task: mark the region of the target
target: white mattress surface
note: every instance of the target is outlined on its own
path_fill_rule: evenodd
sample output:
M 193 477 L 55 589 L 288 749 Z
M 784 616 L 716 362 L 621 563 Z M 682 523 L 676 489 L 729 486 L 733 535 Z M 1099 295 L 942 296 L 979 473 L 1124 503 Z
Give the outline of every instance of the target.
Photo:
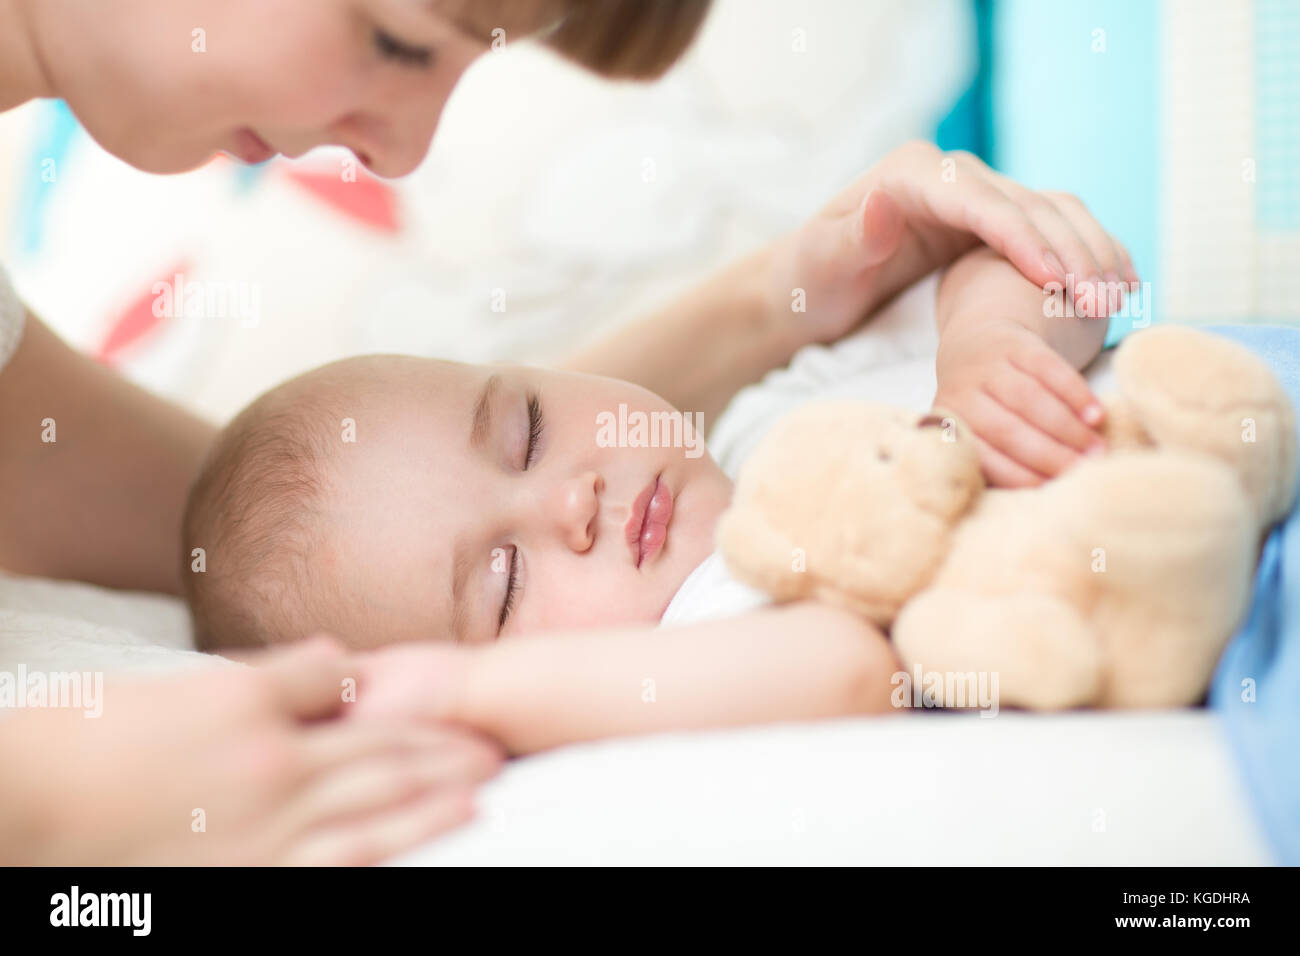
M 470 825 L 396 861 L 403 865 L 590 864 L 623 865 L 793 864 L 822 865 L 1066 864 L 1077 865 L 1252 865 L 1269 863 L 1214 715 L 1201 709 L 1170 712 L 1105 712 L 1038 715 L 1004 712 L 992 719 L 971 715 L 926 713 L 637 738 L 575 746 L 513 762 L 480 796 L 478 818 Z

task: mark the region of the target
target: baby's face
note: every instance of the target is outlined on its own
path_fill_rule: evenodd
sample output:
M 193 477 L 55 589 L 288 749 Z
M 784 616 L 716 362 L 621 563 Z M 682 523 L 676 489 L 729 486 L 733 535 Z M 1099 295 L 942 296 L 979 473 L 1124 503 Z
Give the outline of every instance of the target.
M 321 561 L 331 578 L 356 596 L 362 633 L 343 635 L 353 646 L 371 646 L 398 640 L 445 639 L 471 643 L 568 627 L 656 623 L 683 580 L 710 553 L 715 522 L 730 500 L 731 482 L 702 448 L 703 437 L 686 435 L 685 447 L 649 447 L 634 437 L 617 445 L 619 417 L 635 424 L 636 413 L 673 413 L 671 406 L 647 390 L 613 379 L 516 366 L 469 366 L 418 358 L 383 356 L 356 361 L 370 363 L 364 385 L 330 393 L 327 404 L 355 422 L 355 442 L 339 424 L 340 439 L 324 469 L 328 473 Z

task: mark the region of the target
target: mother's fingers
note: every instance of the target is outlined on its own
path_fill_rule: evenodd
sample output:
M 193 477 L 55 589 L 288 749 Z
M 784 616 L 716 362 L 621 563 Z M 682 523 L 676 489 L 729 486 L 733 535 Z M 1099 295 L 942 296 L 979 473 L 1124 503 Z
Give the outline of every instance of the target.
M 1123 273 L 1124 281 L 1131 286 L 1140 282 L 1140 278 L 1127 247 L 1122 243 L 1117 240 L 1114 240 L 1122 259 L 1123 265 Z
M 938 190 L 939 198 L 931 203 L 932 210 L 952 227 L 965 229 L 1007 259 L 1026 277 L 1043 286 L 1053 282 L 1064 283 L 1066 277 L 1052 243 L 1021 206 L 985 177 L 967 175 L 958 189 Z
M 876 265 L 888 258 L 897 250 L 906 225 L 906 218 L 897 200 L 882 188 L 876 188 L 869 193 L 853 217 L 853 223 L 849 237 L 850 242 L 849 255 L 846 261 L 854 264 L 858 270 Z
M 282 863 L 292 866 L 374 865 L 414 847 L 472 819 L 474 812 L 472 792 L 464 789 L 434 790 L 380 813 L 366 815 L 323 827 L 305 831 L 288 843 Z
M 1060 214 L 1087 243 L 1109 283 L 1117 284 L 1122 281 L 1123 259 L 1118 245 L 1113 238 L 1097 220 L 1078 197 L 1068 193 L 1051 191 L 1039 194 L 1056 208 Z
M 498 746 L 485 738 L 454 727 L 381 721 L 366 721 L 340 721 L 310 728 L 300 741 L 304 765 L 310 775 L 326 773 L 362 758 L 393 756 L 419 758 L 450 754 L 465 767 L 465 779 L 477 783 L 498 772 L 504 761 L 504 754 Z
M 1076 197 L 1066 193 L 1036 192 L 996 173 L 991 174 L 1013 200 L 1021 205 L 1058 252 L 1069 274 L 1068 292 L 1075 301 L 1078 314 L 1090 317 L 1104 317 L 1114 310 L 1119 302 L 1112 303 L 1112 293 L 1118 294 L 1123 264 L 1113 240 Z
M 1026 213 L 1025 209 L 1002 188 L 1001 179 L 978 157 L 963 151 L 943 152 L 932 144 L 918 142 L 899 148 L 888 158 L 886 184 L 897 193 L 910 193 L 915 207 L 927 210 L 930 216 L 957 232 L 968 232 L 1006 258 L 1027 278 L 1041 286 L 1066 282 L 1065 267 L 1051 244 Z
M 257 661 L 259 677 L 269 689 L 273 704 L 284 714 L 306 720 L 327 716 L 337 711 L 342 704 L 344 680 L 355 673 L 355 668 L 343 647 L 335 638 L 318 635 L 287 648 L 267 652 Z
M 309 775 L 273 816 L 270 841 L 299 863 L 345 864 L 375 862 L 468 819 L 473 788 L 499 771 L 503 759 L 500 749 L 478 738 L 451 728 L 408 726 L 360 721 L 335 722 L 305 731 L 303 759 Z
M 1107 260 L 1100 259 L 1094 249 L 1070 220 L 1063 216 L 1054 203 L 1028 190 L 1022 190 L 1012 196 L 1024 207 L 1028 216 L 1048 239 L 1065 266 L 1068 280 L 1065 284 L 1068 294 L 1072 296 L 1081 315 L 1099 317 L 1109 312 L 1105 308 L 1104 286 Z
M 435 791 L 451 789 L 471 790 L 482 771 L 463 753 L 450 751 L 423 756 L 387 756 L 351 763 L 321 777 L 311 784 L 286 806 L 282 814 L 285 826 L 291 830 L 324 826 L 346 818 L 382 812 Z
M 416 757 L 449 754 L 464 762 L 467 781 L 478 782 L 494 775 L 500 768 L 504 759 L 503 750 L 486 739 L 455 728 L 439 725 L 412 725 L 402 722 L 369 720 L 335 722 L 305 730 L 301 742 L 303 760 L 308 773 L 319 774 L 362 758 L 391 755 Z

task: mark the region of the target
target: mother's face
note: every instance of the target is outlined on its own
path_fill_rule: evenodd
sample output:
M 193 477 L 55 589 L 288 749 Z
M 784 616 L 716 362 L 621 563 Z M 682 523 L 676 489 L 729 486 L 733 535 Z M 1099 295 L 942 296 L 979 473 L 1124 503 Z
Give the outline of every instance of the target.
M 121 159 L 143 170 L 164 173 L 193 169 L 221 150 L 254 163 L 278 153 L 293 157 L 322 144 L 344 145 L 379 175 L 396 176 L 411 172 L 425 156 L 446 100 L 463 71 L 487 47 L 435 13 L 436 0 L 112 0 L 58 0 L 33 4 L 42 60 L 52 82 L 92 137 Z

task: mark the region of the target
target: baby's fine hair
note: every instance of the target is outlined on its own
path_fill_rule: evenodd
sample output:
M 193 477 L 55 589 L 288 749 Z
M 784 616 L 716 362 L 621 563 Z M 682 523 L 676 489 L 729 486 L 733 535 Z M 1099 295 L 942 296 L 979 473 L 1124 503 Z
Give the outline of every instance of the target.
M 303 583 L 320 573 L 320 568 L 307 566 L 321 522 L 320 508 L 326 485 L 326 444 L 332 434 L 330 411 L 294 381 L 268 392 L 243 410 L 219 435 L 190 491 L 182 526 L 182 584 L 191 611 L 197 648 L 204 651 L 261 646 L 309 635 L 299 632 L 321 618 L 324 609 L 312 606 L 321 588 L 306 589 Z

